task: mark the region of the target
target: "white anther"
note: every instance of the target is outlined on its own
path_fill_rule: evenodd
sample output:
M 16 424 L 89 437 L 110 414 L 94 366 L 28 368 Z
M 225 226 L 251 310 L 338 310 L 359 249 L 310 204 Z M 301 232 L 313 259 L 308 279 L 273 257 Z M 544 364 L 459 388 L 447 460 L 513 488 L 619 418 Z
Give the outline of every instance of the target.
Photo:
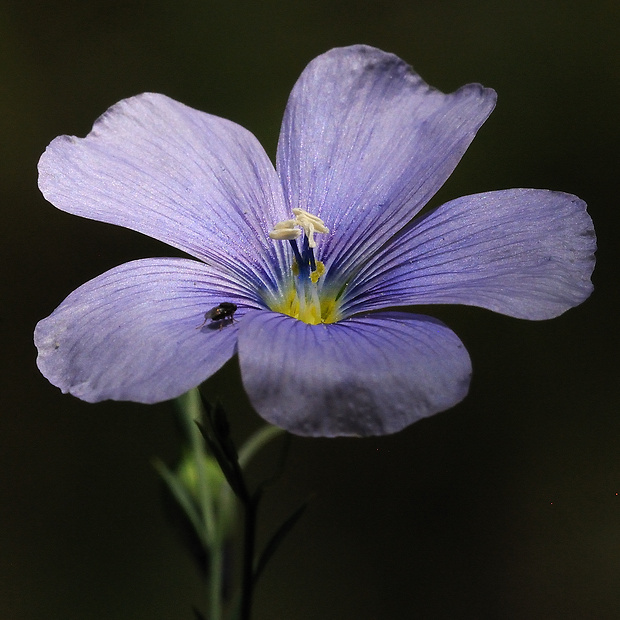
M 277 240 L 290 240 L 298 238 L 301 234 L 301 230 L 299 228 L 295 228 L 296 224 L 296 220 L 290 219 L 277 223 L 269 233 L 270 238 Z
M 324 224 L 322 219 L 309 213 L 301 208 L 293 208 L 293 213 L 296 217 L 293 219 L 285 220 L 276 224 L 269 234 L 272 239 L 279 240 L 286 240 L 295 239 L 301 235 L 301 230 L 295 226 L 301 227 L 308 240 L 308 244 L 310 248 L 316 247 L 316 243 L 314 239 L 314 233 L 328 233 L 329 229 Z
M 302 228 L 308 240 L 308 244 L 310 248 L 314 248 L 316 245 L 314 238 L 314 233 L 329 233 L 329 229 L 325 225 L 322 219 L 309 213 L 301 208 L 294 208 L 292 213 L 296 216 L 295 220 L 298 226 Z

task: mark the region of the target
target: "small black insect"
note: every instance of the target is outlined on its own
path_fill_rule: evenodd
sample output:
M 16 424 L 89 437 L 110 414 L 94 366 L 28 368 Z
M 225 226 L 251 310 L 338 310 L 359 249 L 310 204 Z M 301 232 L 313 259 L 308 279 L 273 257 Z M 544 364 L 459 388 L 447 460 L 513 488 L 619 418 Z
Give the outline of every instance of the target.
M 219 323 L 219 328 L 222 329 L 226 320 L 230 320 L 230 322 L 234 322 L 233 316 L 237 309 L 237 305 L 230 302 L 222 302 L 205 313 L 203 323 L 196 329 L 201 329 L 210 320 L 214 323 Z

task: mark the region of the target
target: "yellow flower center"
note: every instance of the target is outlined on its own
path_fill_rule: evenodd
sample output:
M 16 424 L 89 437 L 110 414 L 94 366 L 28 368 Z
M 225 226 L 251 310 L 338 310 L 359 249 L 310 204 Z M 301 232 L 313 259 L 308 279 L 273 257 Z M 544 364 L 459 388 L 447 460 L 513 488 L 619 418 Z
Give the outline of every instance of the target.
M 319 279 L 326 269 L 321 261 L 316 261 L 317 270 L 310 272 L 310 276 L 305 278 L 306 282 L 300 282 L 297 265 L 293 265 L 293 277 L 281 298 L 268 304 L 271 310 L 282 313 L 312 325 L 337 322 L 341 317 L 339 310 L 339 305 L 335 297 L 331 295 L 320 294 L 317 285 Z
M 322 219 L 296 207 L 293 212 L 296 218 L 277 223 L 269 233 L 271 239 L 290 242 L 295 260 L 292 267 L 292 278 L 283 287 L 280 298 L 267 303 L 271 310 L 282 313 L 312 325 L 323 323 L 332 323 L 340 320 L 341 316 L 336 296 L 326 293 L 319 280 L 325 274 L 325 265 L 320 261 L 315 260 L 314 251 L 316 244 L 314 235 L 318 233 L 329 233 Z M 304 235 L 301 252 L 295 240 L 303 234 Z

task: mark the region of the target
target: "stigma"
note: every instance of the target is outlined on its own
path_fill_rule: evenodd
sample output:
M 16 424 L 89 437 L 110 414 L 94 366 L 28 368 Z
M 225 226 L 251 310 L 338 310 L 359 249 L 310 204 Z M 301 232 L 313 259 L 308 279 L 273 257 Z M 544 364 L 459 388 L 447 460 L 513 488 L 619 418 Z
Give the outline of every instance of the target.
M 315 234 L 330 233 L 322 219 L 300 208 L 295 208 L 291 211 L 295 217 L 275 224 L 269 235 L 271 239 L 289 242 L 293 253 L 294 261 L 292 269 L 292 279 L 282 284 L 281 297 L 268 305 L 272 310 L 286 314 L 309 324 L 330 323 L 340 319 L 337 301 L 323 291 L 321 278 L 325 272 L 325 265 L 315 258 L 314 251 L 316 244 Z M 300 248 L 297 241 L 303 235 Z

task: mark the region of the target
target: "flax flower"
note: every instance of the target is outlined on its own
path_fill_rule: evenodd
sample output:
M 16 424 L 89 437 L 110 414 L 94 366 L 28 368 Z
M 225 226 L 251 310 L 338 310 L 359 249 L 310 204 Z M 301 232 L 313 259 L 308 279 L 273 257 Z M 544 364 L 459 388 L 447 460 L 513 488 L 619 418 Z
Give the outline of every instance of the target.
M 458 337 L 439 320 L 415 313 L 416 304 L 467 304 L 530 320 L 549 319 L 584 301 L 590 294 L 595 245 L 592 223 L 580 198 L 548 190 L 516 189 L 465 196 L 415 217 L 449 176 L 496 103 L 495 91 L 472 83 L 448 95 L 431 88 L 398 57 L 365 45 L 330 50 L 310 63 L 294 87 L 284 114 L 275 169 L 255 137 L 237 124 L 190 108 L 162 95 L 147 93 L 119 102 L 98 119 L 87 138 L 61 136 L 51 143 L 39 163 L 39 185 L 46 199 L 63 211 L 139 231 L 185 252 L 190 258 L 148 258 L 123 264 L 81 286 L 35 328 L 39 370 L 57 387 L 89 402 L 111 399 L 152 403 L 174 398 L 207 379 L 237 352 L 244 389 L 258 413 L 267 420 L 300 436 L 385 435 L 458 403 L 467 393 L 471 375 L 470 357 Z

